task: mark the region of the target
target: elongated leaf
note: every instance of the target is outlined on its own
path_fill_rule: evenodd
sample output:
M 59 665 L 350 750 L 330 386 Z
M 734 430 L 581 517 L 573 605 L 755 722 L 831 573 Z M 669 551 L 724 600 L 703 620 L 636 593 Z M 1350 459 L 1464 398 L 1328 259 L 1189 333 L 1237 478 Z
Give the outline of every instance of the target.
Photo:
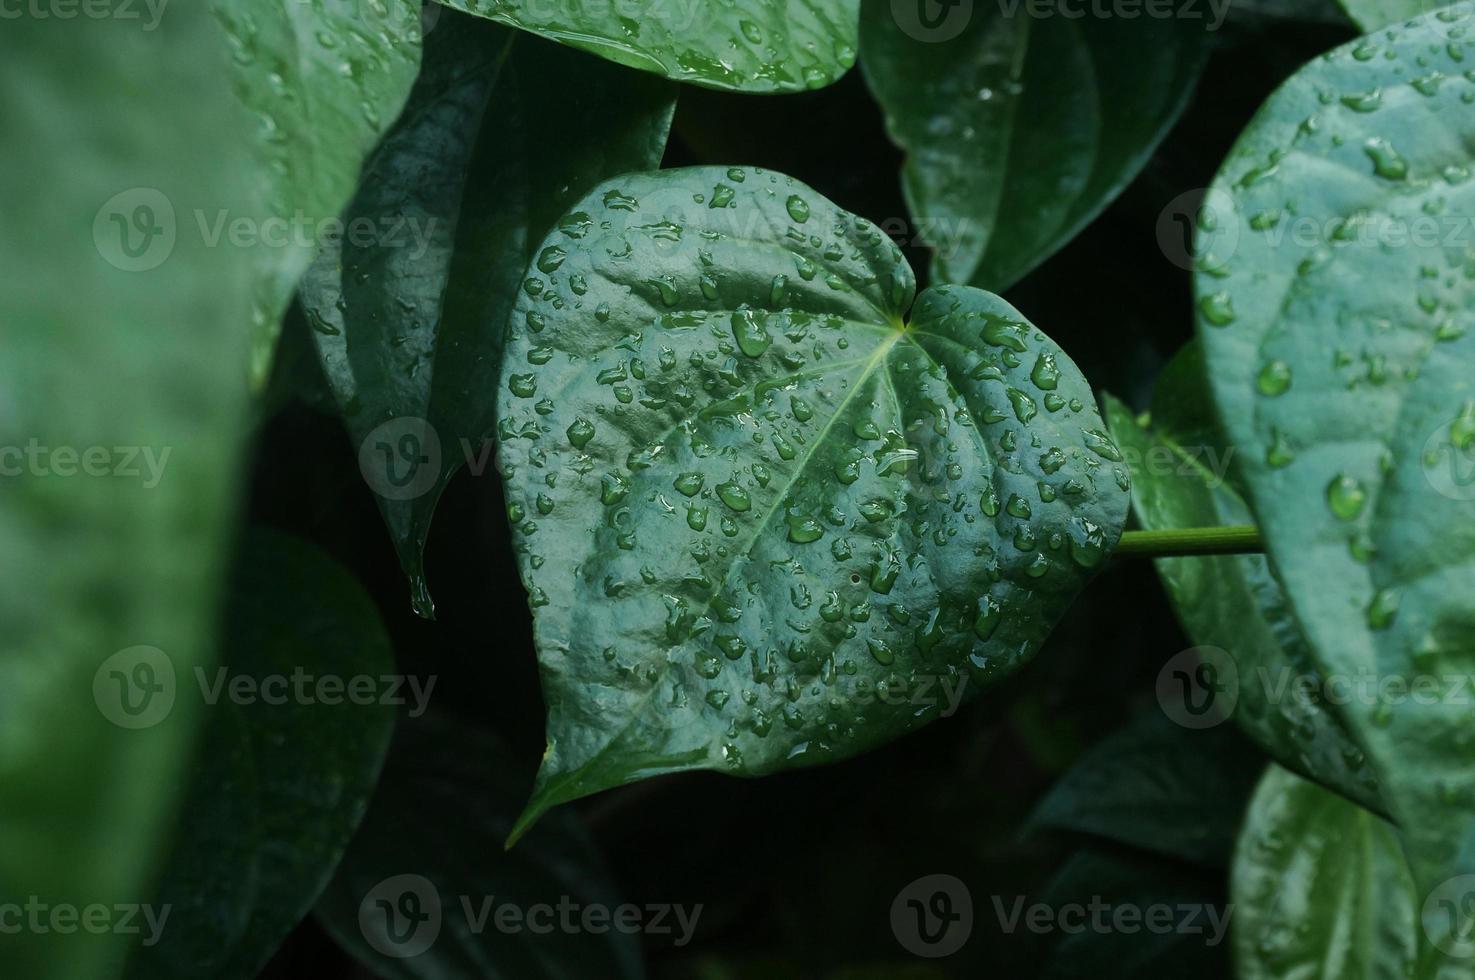
M 494 737 L 450 716 L 434 713 L 401 725 L 380 788 L 364 824 L 317 909 L 317 917 L 342 946 L 382 977 L 398 980 L 558 980 L 568 977 L 622 980 L 644 976 L 638 942 L 616 917 L 621 905 L 593 844 L 572 814 L 555 814 L 512 853 L 499 846 L 517 813 L 519 788 L 509 774 L 516 770 L 506 748 Z
M 844 212 L 794 180 L 759 170 L 697 168 L 617 178 L 576 205 L 539 252 L 514 318 L 499 393 L 499 455 L 525 583 L 531 594 L 549 718 L 548 752 L 523 828 L 548 806 L 662 772 L 707 768 L 750 776 L 845 758 L 937 718 L 943 684 L 980 690 L 1025 662 L 1116 540 L 1125 517 L 1127 477 L 1094 409 L 1090 388 L 1064 353 L 998 297 L 965 288 L 929 290 L 912 308 L 914 281 L 898 250 L 875 226 Z
M 0 894 L 9 902 L 42 902 L 41 921 L 78 924 L 76 931 L 0 928 L 0 963 L 7 980 L 84 980 L 118 976 L 125 934 L 80 929 L 82 910 L 103 907 L 115 927 L 115 906 L 148 903 L 159 842 L 195 730 L 188 710 L 169 711 L 167 661 L 180 671 L 212 661 L 209 637 L 223 533 L 245 421 L 250 282 L 242 257 L 229 248 L 208 249 L 183 226 L 194 208 L 249 205 L 241 162 L 249 153 L 248 133 L 225 79 L 225 44 L 201 5 L 180 4 L 147 32 L 131 19 L 9 17 L 0 33 L 0 211 L 9 230 L 0 242 L 0 550 Z
M 1072 766 L 1041 801 L 1031 818 L 1032 825 L 1099 836 L 1161 855 L 1211 867 L 1226 867 L 1241 813 L 1234 801 L 1247 798 L 1264 764 L 1250 743 L 1228 727 L 1194 730 L 1177 727 L 1160 711 L 1152 709 L 1094 747 Z
M 200 671 L 183 682 L 180 695 L 206 699 L 207 728 L 157 902 L 172 911 L 161 942 L 136 947 L 127 976 L 141 980 L 254 978 L 279 944 L 308 912 L 324 889 L 369 804 L 392 733 L 396 711 L 390 701 L 408 695 L 392 678 L 394 659 L 373 603 L 343 569 L 304 543 L 275 533 L 257 532 L 239 560 L 225 620 L 225 657 L 217 672 Z
M 856 59 L 858 0 L 676 0 L 652 0 L 636 3 L 607 0 L 444 0 L 451 7 L 492 19 L 592 53 L 622 65 L 711 88 L 763 93 L 800 91 L 830 85 L 849 69 Z
M 1475 51 L 1450 24 L 1472 13 L 1463 5 L 1336 50 L 1296 74 L 1264 107 L 1224 163 L 1211 194 L 1233 207 L 1199 243 L 1205 269 L 1197 275 L 1198 321 L 1212 388 L 1280 579 L 1322 674 L 1350 683 L 1369 677 L 1379 686 L 1374 697 L 1350 697 L 1342 712 L 1372 766 L 1390 814 L 1403 831 L 1416 881 L 1427 890 L 1456 871 L 1475 872 L 1475 743 L 1466 734 L 1475 717 L 1469 699 L 1440 696 L 1475 665 L 1475 492 L 1469 470 L 1475 426 L 1475 280 L 1467 273 L 1465 236 L 1475 207 L 1475 183 L 1469 182 L 1475 107 L 1464 95 L 1466 62 Z
M 909 154 L 902 181 L 919 234 L 935 248 L 934 279 L 1004 290 L 1063 245 L 1102 210 L 1138 172 L 1188 101 L 1206 54 L 1209 36 L 1205 20 L 1181 16 L 1137 19 L 1027 15 L 1023 10 L 972 4 L 955 6 L 936 28 L 897 15 L 907 4 L 867 0 L 862 9 L 861 62 L 868 82 L 884 109 L 892 138 Z M 1207 19 L 1215 16 L 1208 7 L 1195 7 Z
M 252 215 L 231 214 L 222 203 L 195 215 L 201 237 L 232 234 L 231 223 L 254 218 L 248 246 L 258 271 L 251 373 L 257 387 L 265 384 L 284 312 L 300 278 L 314 258 L 320 236 L 333 233 L 332 223 L 354 193 L 363 161 L 404 105 L 418 68 L 421 43 L 420 1 L 414 0 L 211 0 L 211 7 L 230 39 L 234 89 L 252 117 L 260 179 L 267 192 L 264 210 Z
M 404 117 L 370 161 L 363 186 L 345 218 L 402 232 L 364 247 L 351 241 L 323 249 L 301 292 L 325 370 L 412 585 L 416 608 L 428 617 L 434 611 L 423 573 L 423 551 L 435 505 L 452 476 L 468 463 L 479 471 L 491 462 L 487 437 L 494 427 L 494 387 L 508 317 L 532 252 L 567 206 L 606 176 L 659 165 L 674 108 L 675 86 L 485 22 L 446 11 L 430 36 L 425 68 Z
M 1239 980 L 1279 980 L 1286 977 L 1357 977 L 1372 980 L 1403 980 L 1413 974 L 1418 930 L 1416 892 L 1395 831 L 1389 824 L 1362 808 L 1277 766 L 1271 766 L 1257 789 L 1238 842 L 1231 882 L 1235 914 L 1232 935 Z
M 1361 748 L 1348 729 L 1292 617 L 1284 592 L 1261 555 L 1160 559 L 1155 564 L 1180 620 L 1197 645 L 1225 650 L 1235 664 L 1232 716 L 1244 731 L 1280 763 L 1369 807 L 1381 810 L 1376 781 Z M 1159 378 L 1150 418 L 1139 423 L 1120 401 L 1107 399 L 1106 414 L 1111 432 L 1133 466 L 1133 509 L 1145 529 L 1164 529 L 1242 525 L 1254 520 L 1228 474 L 1234 455 L 1213 415 L 1200 349 L 1194 343 L 1180 353 Z

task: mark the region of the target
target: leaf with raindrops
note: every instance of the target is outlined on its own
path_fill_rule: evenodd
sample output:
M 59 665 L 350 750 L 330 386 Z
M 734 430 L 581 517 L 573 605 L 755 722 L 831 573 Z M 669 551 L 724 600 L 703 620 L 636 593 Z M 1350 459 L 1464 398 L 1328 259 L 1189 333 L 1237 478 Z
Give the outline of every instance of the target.
M 251 376 L 259 388 L 267 380 L 284 312 L 303 273 L 313 260 L 320 237 L 333 233 L 332 224 L 355 192 L 364 160 L 404 106 L 419 67 L 421 47 L 421 4 L 415 0 L 212 0 L 211 9 L 224 29 L 231 54 L 234 89 L 255 122 L 257 170 L 266 198 L 249 249 L 256 274 Z M 201 232 L 208 238 L 231 234 L 230 225 L 244 216 L 213 210 L 201 213 Z
M 908 155 L 902 182 L 918 235 L 934 248 L 933 279 L 997 290 L 1007 288 L 1064 245 L 1103 210 L 1137 174 L 1187 104 L 1209 48 L 1208 5 L 1193 7 L 1197 15 L 1135 19 L 1008 14 L 1003 7 L 958 6 L 934 27 L 902 17 L 888 0 L 870 0 L 862 6 L 860 66 L 883 109 L 891 137 Z
M 1231 873 L 1232 940 L 1238 980 L 1278 980 L 1289 976 L 1352 977 L 1398 980 L 1421 975 L 1415 972 L 1421 905 L 1395 829 L 1380 817 L 1276 765 L 1270 766 L 1256 791 L 1242 826 Z M 1465 970 L 1440 976 L 1467 976 Z
M 1343 46 L 1301 70 L 1269 100 L 1229 154 L 1210 192 L 1214 220 L 1199 233 L 1198 324 L 1212 390 L 1272 563 L 1323 676 L 1374 679 L 1376 696 L 1348 696 L 1340 711 L 1367 754 L 1390 814 L 1402 829 L 1416 880 L 1426 889 L 1452 874 L 1475 872 L 1475 710 L 1469 697 L 1445 697 L 1450 677 L 1469 676 L 1475 627 L 1475 332 L 1475 266 L 1469 233 L 1475 202 L 1471 146 L 1475 144 L 1475 76 L 1469 75 L 1471 4 L 1462 4 Z
M 633 5 L 602 0 L 440 0 L 451 7 L 549 38 L 624 65 L 687 83 L 718 89 L 760 93 L 796 92 L 828 86 L 845 74 L 856 60 L 859 0 L 659 0 Z
M 1129 478 L 1078 369 L 1052 341 L 997 296 L 961 286 L 932 289 L 916 299 L 913 276 L 895 245 L 876 228 L 786 176 L 755 169 L 692 168 L 614 178 L 572 207 L 536 255 L 514 314 L 499 387 L 499 457 L 522 575 L 530 596 L 549 718 L 547 754 L 519 834 L 550 806 L 660 773 L 702 769 L 752 776 L 847 758 L 928 723 L 1025 664 L 1116 544 L 1127 513 Z
M 1263 554 L 1158 558 L 1156 568 L 1181 623 L 1196 644 L 1225 650 L 1236 672 L 1223 680 L 1233 699 L 1232 719 L 1279 763 L 1368 807 L 1381 809 L 1376 780 L 1363 752 L 1334 703 L 1289 694 L 1293 685 L 1320 678 L 1304 637 Z M 1213 413 L 1199 344 L 1191 343 L 1159 374 L 1150 412 L 1140 420 L 1122 403 L 1107 395 L 1104 408 L 1111 434 L 1133 465 L 1133 510 L 1143 528 L 1150 530 L 1245 525 L 1254 521 L 1230 473 L 1235 454 Z
M 479 473 L 491 465 L 490 435 L 495 426 L 493 389 L 509 314 L 534 247 L 575 199 L 608 175 L 660 164 L 675 103 L 675 85 L 491 23 L 446 10 L 428 39 L 425 68 L 404 118 L 377 151 L 344 221 L 395 232 L 360 244 L 350 238 L 325 248 L 303 282 L 301 300 L 327 377 L 411 583 L 416 609 L 430 617 L 434 608 L 423 568 L 423 553 L 434 511 L 443 489 L 463 466 Z

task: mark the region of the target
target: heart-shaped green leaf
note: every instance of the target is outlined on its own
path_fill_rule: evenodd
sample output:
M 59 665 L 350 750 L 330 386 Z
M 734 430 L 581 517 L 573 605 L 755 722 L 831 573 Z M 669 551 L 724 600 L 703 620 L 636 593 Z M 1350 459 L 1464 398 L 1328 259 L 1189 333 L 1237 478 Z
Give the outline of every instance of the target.
M 1231 879 L 1235 926 L 1231 931 L 1239 980 L 1279 980 L 1286 977 L 1357 977 L 1372 980 L 1402 980 L 1414 974 L 1419 901 L 1394 828 L 1372 813 L 1278 766 L 1271 766 L 1257 789 L 1238 842 Z
M 172 911 L 165 930 L 136 947 L 126 976 L 142 980 L 254 978 L 285 937 L 305 917 L 328 882 L 372 796 L 394 726 L 394 702 L 411 694 L 393 675 L 394 657 L 372 601 L 343 569 L 311 546 L 276 533 L 257 532 L 240 557 L 227 608 L 223 665 L 185 678 L 179 695 L 207 699 L 207 727 L 156 903 Z
M 0 888 L 6 902 L 41 902 L 40 929 L 18 923 L 9 906 L 0 935 L 0 970 L 8 980 L 117 978 L 126 942 L 116 907 L 148 903 L 161 838 L 172 820 L 175 796 L 195 734 L 194 717 L 170 699 L 170 680 L 210 661 L 216 585 L 248 408 L 243 366 L 249 349 L 251 282 L 240 254 L 207 246 L 188 228 L 194 208 L 248 206 L 250 135 L 224 74 L 225 46 L 202 4 L 179 4 L 148 31 L 126 16 L 7 16 L 0 33 L 0 173 L 0 205 L 7 231 L 0 239 L 0 594 Z
M 1134 178 L 1187 103 L 1207 52 L 1213 14 L 1209 6 L 1195 7 L 1202 17 L 1070 18 L 1062 12 L 1040 18 L 1016 9 L 957 5 L 937 24 L 900 14 L 913 4 L 868 0 L 862 9 L 861 66 L 885 113 L 890 136 L 909 154 L 902 182 L 920 236 L 935 249 L 934 279 L 1003 291 L 1072 238 Z
M 676 86 L 484 21 L 445 11 L 428 41 L 425 69 L 403 118 L 373 157 L 345 221 L 403 230 L 400 235 L 361 246 L 350 239 L 324 249 L 303 284 L 302 297 L 326 373 L 413 588 L 416 608 L 428 617 L 433 609 L 423 571 L 423 550 L 435 506 L 447 482 L 465 464 L 480 473 L 489 463 L 496 397 L 488 380 L 496 376 L 508 317 L 532 252 L 567 206 L 608 175 L 659 165 L 674 108 Z
M 514 759 L 500 740 L 453 716 L 436 713 L 402 723 L 369 814 L 316 910 L 317 918 L 342 946 L 381 977 L 391 980 L 562 980 L 569 977 L 630 980 L 644 976 L 639 944 L 628 928 L 621 903 L 592 841 L 573 813 L 554 814 L 510 854 L 498 845 L 511 827 L 520 801 Z M 695 922 L 688 913 L 685 928 L 674 914 L 664 928 L 689 930 Z
M 1232 716 L 1243 730 L 1282 764 L 1367 806 L 1381 808 L 1376 781 L 1359 745 L 1326 692 L 1324 681 L 1288 606 L 1285 595 L 1262 555 L 1159 559 L 1156 567 L 1178 616 L 1196 644 L 1226 650 L 1235 665 Z M 1213 414 L 1201 352 L 1196 342 L 1183 350 L 1159 377 L 1149 418 L 1139 422 L 1124 405 L 1108 396 L 1105 413 L 1112 435 L 1127 456 L 1133 472 L 1133 509 L 1143 527 L 1149 530 L 1242 525 L 1254 520 L 1228 473 L 1234 457 Z
M 1198 323 L 1214 395 L 1266 540 L 1268 552 L 1322 674 L 1346 684 L 1370 676 L 1377 696 L 1348 698 L 1342 713 L 1370 761 L 1390 814 L 1403 831 L 1416 881 L 1427 890 L 1451 874 L 1475 872 L 1475 741 L 1467 736 L 1475 717 L 1469 697 L 1444 697 L 1475 665 L 1475 331 L 1475 277 L 1469 264 L 1475 134 L 1475 91 L 1465 73 L 1475 52 L 1464 29 L 1473 7 L 1463 4 L 1337 49 L 1303 69 L 1268 101 L 1227 158 L 1206 201 L 1215 219 L 1199 236 Z
M 207 239 L 233 235 L 232 224 L 243 218 L 255 219 L 248 247 L 258 273 L 251 375 L 257 386 L 265 384 L 284 312 L 322 237 L 354 193 L 364 159 L 402 109 L 418 70 L 421 44 L 420 0 L 211 0 L 211 8 L 228 35 L 235 92 L 251 115 L 265 209 L 254 215 L 231 214 L 224 201 L 197 213 L 198 233 Z
M 719 89 L 764 93 L 800 91 L 827 86 L 844 74 L 856 60 L 859 0 L 725 0 L 647 0 L 635 4 L 616 0 L 440 0 L 451 7 L 494 20 L 600 56 L 617 63 L 684 82 Z
M 914 278 L 895 245 L 877 229 L 789 178 L 759 170 L 696 168 L 617 178 L 596 189 L 564 217 L 531 266 L 509 338 L 499 396 L 499 454 L 524 580 L 531 594 L 549 718 L 549 750 L 523 828 L 549 806 L 658 773 L 702 769 L 756 775 L 853 756 L 934 719 L 948 702 L 945 691 L 976 692 L 1025 663 L 1117 540 L 1127 509 L 1128 475 L 1095 410 L 1091 389 L 1065 353 L 1000 298 L 969 288 L 934 288 L 913 304 Z

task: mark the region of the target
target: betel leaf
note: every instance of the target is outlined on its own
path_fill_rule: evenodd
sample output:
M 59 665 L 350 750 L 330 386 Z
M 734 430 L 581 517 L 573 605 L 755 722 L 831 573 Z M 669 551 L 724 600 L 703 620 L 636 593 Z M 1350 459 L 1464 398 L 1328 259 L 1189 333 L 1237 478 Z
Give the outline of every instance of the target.
M 451 715 L 436 712 L 402 723 L 368 816 L 316 909 L 316 917 L 339 943 L 379 976 L 393 980 L 556 980 L 572 976 L 609 980 L 631 980 L 644 976 L 638 940 L 629 931 L 622 905 L 592 841 L 572 813 L 554 814 L 511 853 L 499 845 L 514 820 L 520 800 L 515 761 L 500 740 Z M 683 927 L 671 920 L 673 933 Z
M 499 452 L 522 574 L 531 597 L 549 721 L 547 754 L 522 830 L 552 805 L 659 773 L 706 768 L 750 776 L 840 759 L 884 743 L 939 716 L 944 684 L 976 693 L 1026 662 L 1117 540 L 1126 513 L 1128 476 L 1096 413 L 1091 389 L 1065 353 L 1000 298 L 969 288 L 931 289 L 915 303 L 912 272 L 888 237 L 790 178 L 756 169 L 693 168 L 614 178 L 574 207 L 539 251 L 514 317 L 499 387 Z
M 920 236 L 935 249 L 934 279 L 1000 290 L 1007 288 L 1073 237 L 1132 180 L 1186 105 L 1207 53 L 1209 34 L 1201 17 L 1070 18 L 1061 11 L 1041 18 L 1018 8 L 956 5 L 935 28 L 897 13 L 913 5 L 867 0 L 862 9 L 861 62 L 866 79 L 885 111 L 888 131 L 908 156 L 903 173 L 904 190 Z
M 210 633 L 235 468 L 246 425 L 250 276 L 234 249 L 207 247 L 183 227 L 192 209 L 248 200 L 248 134 L 224 75 L 225 45 L 201 4 L 180 4 L 148 31 L 126 17 L 11 17 L 0 31 L 0 170 L 0 213 L 9 232 L 0 243 L 0 537 L 0 892 L 7 902 L 35 903 L 42 929 L 8 922 L 0 932 L 0 962 L 7 980 L 116 978 L 125 947 L 115 908 L 145 904 L 195 727 L 190 711 L 172 705 L 167 687 L 174 672 L 212 661 Z M 52 923 L 97 923 L 98 907 L 108 912 L 107 928 L 57 931 Z
M 1234 802 L 1247 799 L 1263 767 L 1263 759 L 1249 742 L 1228 727 L 1193 730 L 1180 727 L 1155 708 L 1132 719 L 1126 727 L 1099 742 L 1067 771 L 1038 804 L 1030 820 L 1032 826 L 1092 835 L 1208 867 L 1226 867 L 1241 814 Z
M 1376 815 L 1273 764 L 1258 786 L 1240 834 L 1231 875 L 1231 895 L 1235 912 L 1231 935 L 1239 980 L 1278 980 L 1287 976 L 1356 977 L 1372 980 L 1402 980 L 1414 974 L 1419 901 L 1394 828 Z
M 331 224 L 355 191 L 364 159 L 403 106 L 418 69 L 421 43 L 420 0 L 213 0 L 210 6 L 229 38 L 233 87 L 251 116 L 254 156 L 265 197 L 263 210 L 253 215 L 232 214 L 223 201 L 195 215 L 199 234 L 207 239 L 236 235 L 232 225 L 244 217 L 254 220 L 247 246 L 257 268 L 251 377 L 259 388 L 267 379 L 284 312 L 300 278 L 314 258 L 320 236 L 333 232 Z
M 258 531 L 247 542 L 229 589 L 221 667 L 182 679 L 179 695 L 204 699 L 207 725 L 155 904 L 172 910 L 160 941 L 136 945 L 126 976 L 140 980 L 252 978 L 308 912 L 327 883 L 369 804 L 394 726 L 395 710 L 386 697 L 407 695 L 393 678 L 394 658 L 373 602 L 343 568 L 309 545 L 274 532 Z
M 1274 566 L 1323 676 L 1354 688 L 1341 712 L 1370 762 L 1389 813 L 1402 830 L 1416 881 L 1427 890 L 1453 873 L 1475 871 L 1475 717 L 1470 698 L 1444 696 L 1475 667 L 1475 480 L 1471 474 L 1475 424 L 1475 266 L 1469 265 L 1469 227 L 1475 204 L 1471 146 L 1475 144 L 1475 85 L 1464 74 L 1472 54 L 1463 25 L 1473 8 L 1464 4 L 1339 48 L 1299 72 L 1267 102 L 1226 159 L 1209 194 L 1216 221 L 1199 239 L 1198 320 L 1211 386 Z
M 448 6 L 515 27 L 605 58 L 616 63 L 703 87 L 761 93 L 791 92 L 824 87 L 839 79 L 856 61 L 858 0 L 622 0 L 441 0 Z
M 532 252 L 567 206 L 606 176 L 659 165 L 674 109 L 675 85 L 448 10 L 427 40 L 426 65 L 405 115 L 367 164 L 365 179 L 344 220 L 402 229 L 399 234 L 363 245 L 350 239 L 325 248 L 303 283 L 302 299 L 326 373 L 413 588 L 416 608 L 427 617 L 434 611 L 423 571 L 423 550 L 440 493 L 464 464 L 479 472 L 491 462 L 487 438 L 496 424 L 494 387 L 508 317 Z
M 1227 651 L 1236 675 L 1222 679 L 1232 693 L 1229 712 L 1242 729 L 1280 763 L 1369 807 L 1381 809 L 1376 780 L 1356 739 L 1351 735 L 1291 613 L 1284 593 L 1262 554 L 1158 559 L 1157 570 L 1183 627 L 1196 644 Z M 1213 414 L 1199 345 L 1190 343 L 1159 376 L 1150 415 L 1139 422 L 1123 404 L 1108 396 L 1105 413 L 1112 434 L 1128 459 L 1133 475 L 1133 509 L 1141 525 L 1148 530 L 1244 525 L 1254 520 L 1228 473 L 1235 456 Z

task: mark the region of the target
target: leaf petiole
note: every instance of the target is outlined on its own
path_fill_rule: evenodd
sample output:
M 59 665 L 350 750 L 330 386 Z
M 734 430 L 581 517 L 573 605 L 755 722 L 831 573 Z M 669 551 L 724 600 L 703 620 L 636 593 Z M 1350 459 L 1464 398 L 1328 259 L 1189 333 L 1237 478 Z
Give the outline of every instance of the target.
M 1263 543 L 1258 526 L 1224 526 L 1220 527 L 1129 531 L 1124 533 L 1115 552 L 1116 556 L 1150 557 L 1154 558 L 1263 553 Z

